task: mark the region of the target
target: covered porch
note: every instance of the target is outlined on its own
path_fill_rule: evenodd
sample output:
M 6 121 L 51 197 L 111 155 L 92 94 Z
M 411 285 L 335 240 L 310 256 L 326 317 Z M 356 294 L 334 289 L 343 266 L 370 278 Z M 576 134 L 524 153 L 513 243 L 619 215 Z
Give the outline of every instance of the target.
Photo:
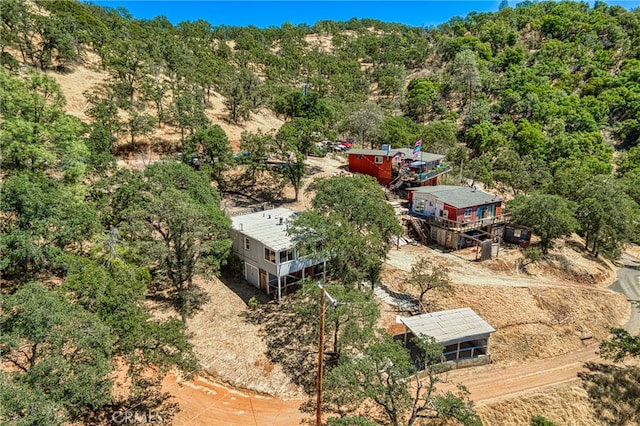
M 301 269 L 294 271 L 290 270 L 286 273 L 280 276 L 265 272 L 267 276 L 268 284 L 266 292 L 277 300 L 280 301 L 283 296 L 295 292 L 299 287 L 298 282 L 306 278 L 319 278 L 326 279 L 326 261 L 316 264 L 312 264 Z

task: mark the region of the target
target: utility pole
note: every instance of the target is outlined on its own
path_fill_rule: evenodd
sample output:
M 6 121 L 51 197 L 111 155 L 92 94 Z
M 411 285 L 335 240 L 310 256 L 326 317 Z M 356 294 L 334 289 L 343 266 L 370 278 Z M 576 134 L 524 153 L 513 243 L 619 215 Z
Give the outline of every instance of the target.
M 317 399 L 316 422 L 316 426 L 322 426 L 322 386 L 323 364 L 324 336 L 325 296 L 325 289 L 319 284 L 321 290 L 320 297 L 320 314 L 319 337 L 318 363 L 317 384 Z
M 324 330 L 325 308 L 325 297 L 328 297 L 334 308 L 337 306 L 337 301 L 327 293 L 319 281 L 317 284 L 321 290 L 320 295 L 320 311 L 319 334 L 318 364 L 317 383 L 317 398 L 316 421 L 316 426 L 322 426 L 322 382 L 324 354 Z

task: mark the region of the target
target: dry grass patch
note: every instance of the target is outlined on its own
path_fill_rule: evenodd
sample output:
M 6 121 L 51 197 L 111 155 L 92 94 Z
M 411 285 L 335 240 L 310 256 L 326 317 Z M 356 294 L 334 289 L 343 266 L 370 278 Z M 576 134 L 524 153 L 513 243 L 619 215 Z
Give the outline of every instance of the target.
M 470 262 L 465 252 L 448 254 L 422 246 L 409 246 L 391 250 L 388 261 L 382 274 L 383 281 L 392 288 L 417 296 L 417 292 L 406 285 L 411 267 L 420 256 L 426 256 L 450 269 L 450 276 L 454 290 L 449 293 L 430 293 L 426 299 L 431 311 L 470 307 L 497 330 L 491 338 L 491 351 L 495 362 L 506 363 L 520 363 L 528 359 L 547 358 L 577 350 L 608 337 L 610 327 L 621 325 L 626 319 L 629 307 L 625 297 L 600 287 L 611 284 L 612 278 L 606 265 L 581 257 L 573 248 L 563 247 L 556 255 L 567 259 L 574 271 L 579 270 L 592 277 L 583 284 L 570 279 L 575 274 L 561 271 L 554 275 L 552 264 L 543 263 L 538 274 L 516 273 L 514 265 L 520 250 L 501 250 L 501 256 L 486 262 Z M 387 315 L 385 328 L 391 328 L 396 318 Z
M 601 424 L 596 418 L 587 393 L 577 380 L 571 383 L 548 387 L 536 392 L 527 393 L 517 398 L 511 398 L 489 403 L 478 404 L 477 411 L 485 425 L 497 425 L 526 426 L 530 425 L 531 417 L 541 415 L 558 425 L 587 426 L 596 426 Z
M 224 282 L 216 277 L 194 280 L 210 298 L 209 302 L 195 315 L 190 319 L 188 330 L 190 341 L 194 346 L 194 350 L 203 370 L 217 379 L 233 386 L 280 397 L 284 399 L 299 399 L 303 397 L 301 390 L 293 385 L 280 366 L 271 362 L 266 355 L 267 347 L 262 337 L 262 326 L 246 321 L 244 315 L 249 309 L 247 302 L 253 295 L 264 303 L 268 299 L 259 291 L 238 279 L 224 277 Z

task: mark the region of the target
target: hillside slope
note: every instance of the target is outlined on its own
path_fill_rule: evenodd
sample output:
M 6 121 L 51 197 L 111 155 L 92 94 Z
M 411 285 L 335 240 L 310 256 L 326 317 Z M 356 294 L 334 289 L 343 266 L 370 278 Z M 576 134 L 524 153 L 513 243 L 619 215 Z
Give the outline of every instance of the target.
M 87 114 L 87 110 L 90 106 L 87 94 L 96 91 L 100 91 L 102 87 L 109 79 L 109 75 L 100 66 L 100 59 L 94 52 L 85 52 L 80 63 L 75 65 L 70 65 L 65 72 L 46 71 L 46 74 L 57 81 L 67 101 L 66 112 L 86 122 L 91 122 L 91 118 Z M 242 132 L 267 132 L 278 129 L 285 122 L 277 117 L 271 110 L 264 108 L 257 112 L 250 115 L 249 119 L 239 124 L 235 124 L 229 121 L 227 108 L 224 103 L 225 99 L 220 93 L 212 92 L 205 110 L 206 115 L 212 125 L 219 125 L 225 132 L 234 151 L 238 150 Z M 180 137 L 179 130 L 173 126 L 166 124 L 161 127 L 157 128 L 142 141 L 154 149 L 153 155 L 158 155 L 166 152 L 179 151 L 180 143 Z M 127 137 L 123 136 L 119 139 L 123 141 Z M 150 152 L 144 152 L 145 156 Z

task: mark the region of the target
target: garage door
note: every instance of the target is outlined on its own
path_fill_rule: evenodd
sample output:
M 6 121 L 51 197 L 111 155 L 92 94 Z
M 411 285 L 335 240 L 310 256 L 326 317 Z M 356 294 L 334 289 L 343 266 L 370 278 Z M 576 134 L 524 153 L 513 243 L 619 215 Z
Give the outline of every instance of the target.
M 245 263 L 245 278 L 248 282 L 254 286 L 259 288 L 259 272 L 257 267 L 248 263 Z

